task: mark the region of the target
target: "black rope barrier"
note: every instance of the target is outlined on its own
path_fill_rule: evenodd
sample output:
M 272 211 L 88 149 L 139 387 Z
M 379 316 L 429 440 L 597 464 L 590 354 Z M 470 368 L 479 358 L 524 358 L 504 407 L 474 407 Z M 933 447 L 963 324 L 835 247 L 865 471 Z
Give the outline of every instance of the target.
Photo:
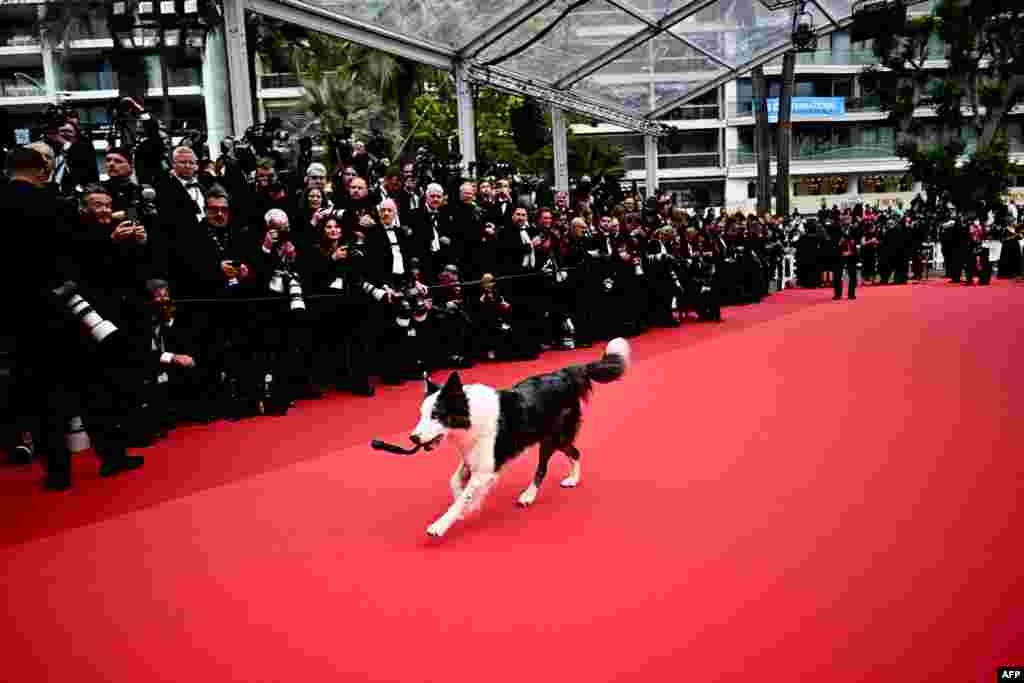
M 260 303 L 271 302 L 280 303 L 283 299 L 288 299 L 289 295 L 281 293 L 275 296 L 247 297 L 197 298 L 187 298 L 175 299 L 175 305 L 185 304 Z M 581 269 L 577 266 L 559 268 L 553 273 L 542 272 L 495 276 L 492 282 L 499 283 L 511 280 L 520 280 L 530 278 L 553 278 L 557 272 L 570 272 Z M 440 285 L 424 285 L 428 291 L 451 289 L 457 287 L 479 287 L 485 282 L 481 279 L 476 280 L 460 281 L 452 284 Z M 349 298 L 352 294 L 346 293 L 325 293 L 307 294 L 303 293 L 300 297 L 305 300 Z M 408 285 L 409 289 L 416 285 Z

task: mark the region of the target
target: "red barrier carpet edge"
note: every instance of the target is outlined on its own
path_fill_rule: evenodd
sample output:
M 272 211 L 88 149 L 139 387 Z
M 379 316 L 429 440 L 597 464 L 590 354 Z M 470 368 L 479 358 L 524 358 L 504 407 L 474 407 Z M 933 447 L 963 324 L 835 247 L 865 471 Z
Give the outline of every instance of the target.
M 632 340 L 636 362 L 623 382 L 599 387 L 587 408 L 581 438 L 583 481 L 576 491 L 557 487 L 569 464 L 557 455 L 533 508 L 514 506 L 537 461 L 532 452 L 510 466 L 482 510 L 436 542 L 424 530 L 449 504 L 448 478 L 456 462 L 450 447 L 408 458 L 373 452 L 366 445 L 375 436 L 402 443 L 417 415 L 420 386 L 387 387 L 372 400 L 340 395 L 302 404 L 287 416 L 182 429 L 146 452 L 146 467 L 112 480 L 99 480 L 92 456 L 77 456 L 75 489 L 66 495 L 41 492 L 39 469 L 0 469 L 4 619 L 0 625 L 4 679 L 27 681 L 646 681 L 726 681 L 738 676 L 771 681 L 991 681 L 999 665 L 1024 664 L 1019 500 L 1024 471 L 1014 417 L 1024 398 L 1024 288 L 1009 283 L 971 289 L 934 282 L 917 286 L 864 288 L 855 302 L 832 302 L 830 291 L 787 291 L 755 306 L 726 309 L 727 322 L 652 332 Z M 480 366 L 464 372 L 464 381 L 505 385 L 528 374 L 598 356 L 600 348 L 546 354 L 535 362 Z

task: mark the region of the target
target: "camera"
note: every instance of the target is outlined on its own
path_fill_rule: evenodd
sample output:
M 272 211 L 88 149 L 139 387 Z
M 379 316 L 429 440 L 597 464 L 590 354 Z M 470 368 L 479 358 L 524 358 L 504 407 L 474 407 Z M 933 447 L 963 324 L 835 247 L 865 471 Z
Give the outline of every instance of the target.
M 296 276 L 292 276 L 289 281 L 288 290 L 289 299 L 290 299 L 289 307 L 291 311 L 307 310 L 303 297 L 303 292 L 301 284 L 299 280 Z
M 78 284 L 72 281 L 67 281 L 57 288 L 53 290 L 53 294 L 62 302 L 64 307 L 79 323 L 84 331 L 97 343 L 101 343 L 112 334 L 118 330 L 117 326 L 105 319 L 93 308 L 91 304 L 78 293 Z

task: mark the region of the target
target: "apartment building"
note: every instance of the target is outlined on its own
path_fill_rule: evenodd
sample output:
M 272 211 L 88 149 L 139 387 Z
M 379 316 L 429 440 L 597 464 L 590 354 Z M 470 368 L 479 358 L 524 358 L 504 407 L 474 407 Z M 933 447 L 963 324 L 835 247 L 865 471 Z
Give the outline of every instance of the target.
M 210 132 L 211 141 L 218 147 L 227 125 L 226 97 L 224 82 L 223 42 L 216 51 L 218 36 L 211 34 L 203 46 L 181 44 L 160 49 L 141 41 L 139 47 L 130 49 L 118 70 L 111 61 L 114 44 L 104 11 L 97 9 L 86 21 L 74 23 L 67 46 L 43 28 L 49 2 L 45 0 L 0 0 L 0 103 L 18 140 L 27 141 L 31 131 L 37 124 L 39 115 L 49 103 L 63 103 L 75 108 L 92 136 L 99 157 L 106 148 L 106 135 L 112 119 L 112 107 L 123 94 L 119 78 L 144 79 L 146 106 L 158 113 L 173 131 L 204 129 Z M 168 85 L 165 99 L 164 74 Z M 203 86 L 208 82 L 215 86 L 209 89 Z
M 894 129 L 876 98 L 861 91 L 857 75 L 876 60 L 869 45 L 851 43 L 849 32 L 839 31 L 819 40 L 816 50 L 797 54 L 794 97 L 811 99 L 807 111 L 794 107 L 791 170 L 791 205 L 802 212 L 813 213 L 823 204 L 847 206 L 861 201 L 876 205 L 907 204 L 922 188 L 906 175 L 907 164 L 896 155 Z M 752 84 L 749 77 L 731 81 L 704 97 L 670 112 L 661 120 L 682 130 L 673 146 L 666 139 L 659 142 L 658 177 L 660 187 L 677 192 L 685 205 L 752 209 L 756 205 L 753 182 L 756 178 Z M 659 83 L 699 82 L 706 77 L 707 64 L 694 54 L 675 56 L 678 66 L 665 68 L 671 54 L 648 58 L 639 54 L 597 74 L 603 86 L 616 89 L 636 88 L 639 96 L 658 97 Z M 574 134 L 602 136 L 626 150 L 627 181 L 645 186 L 645 158 L 643 137 L 610 125 L 574 125 Z M 678 30 L 691 38 L 706 30 L 709 42 L 737 39 L 736 13 L 725 15 L 717 4 L 681 25 Z M 1024 162 L 1024 107 L 1017 107 L 1006 122 L 1013 156 L 1019 162 Z M 781 90 L 781 58 L 765 67 L 771 98 L 777 98 Z M 1012 181 L 1011 200 L 1024 202 L 1024 177 Z M 927 136 L 927 118 L 935 114 L 922 108 L 914 114 L 924 119 Z M 946 60 L 933 60 L 925 65 L 940 72 Z M 910 13 L 927 13 L 931 8 L 926 3 L 912 8 Z M 764 13 L 756 0 L 751 6 L 755 16 Z M 942 55 L 943 46 L 936 43 L 929 52 Z M 970 150 L 973 129 L 963 131 Z

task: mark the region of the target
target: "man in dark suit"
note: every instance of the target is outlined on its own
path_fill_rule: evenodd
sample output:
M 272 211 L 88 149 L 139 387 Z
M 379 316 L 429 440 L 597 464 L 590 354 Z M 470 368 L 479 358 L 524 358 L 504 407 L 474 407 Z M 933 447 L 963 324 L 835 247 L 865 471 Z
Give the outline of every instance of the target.
M 414 212 L 412 219 L 407 225 L 411 225 L 413 233 L 413 247 L 415 254 L 421 261 L 423 269 L 429 282 L 435 283 L 442 268 L 451 263 L 455 263 L 458 256 L 451 221 L 451 213 L 443 207 L 444 191 L 440 184 L 432 183 L 427 188 L 422 207 Z
M 502 288 L 510 304 L 522 335 L 523 355 L 528 358 L 536 357 L 539 353 L 543 332 L 544 316 L 548 308 L 540 300 L 542 282 L 540 278 L 541 258 L 540 249 L 543 239 L 539 230 L 529 224 L 527 206 L 519 205 L 511 213 L 511 223 L 501 228 L 499 235 L 499 271 L 502 276 L 516 276 L 502 284 Z
M 198 407 L 212 415 L 216 413 L 237 416 L 241 412 L 243 381 L 256 340 L 248 331 L 247 307 L 243 304 L 226 303 L 229 299 L 253 297 L 253 273 L 247 262 L 258 238 L 252 236 L 244 222 L 236 219 L 229 205 L 233 200 L 221 186 L 215 185 L 205 193 L 207 218 L 195 228 L 180 230 L 169 252 L 169 276 L 174 294 L 182 299 L 225 300 L 225 303 L 183 303 L 181 307 L 195 326 L 205 330 L 201 336 L 203 347 L 208 350 L 203 366 L 216 371 L 202 376 L 213 383 L 221 370 L 225 373 L 225 383 L 212 393 L 224 392 L 219 398 L 211 398 L 204 407 Z
M 63 491 L 71 486 L 71 453 L 64 439 L 69 419 L 80 413 L 78 394 L 87 393 L 86 422 L 102 464 L 101 475 L 110 476 L 141 466 L 144 458 L 127 455 L 122 426 L 113 416 L 118 402 L 110 384 L 116 384 L 120 376 L 118 365 L 128 363 L 128 358 L 114 358 L 124 335 L 110 325 L 98 323 L 87 308 L 75 307 L 81 323 L 69 314 L 72 287 L 66 287 L 56 295 L 55 290 L 81 277 L 77 264 L 81 257 L 75 253 L 47 187 L 53 173 L 53 159 L 42 145 L 13 150 L 8 161 L 13 180 L 0 190 L 0 210 L 13 221 L 8 233 L 8 247 L 19 259 L 19 287 L 7 289 L 4 309 L 19 323 L 15 328 L 17 361 L 14 393 L 22 410 L 23 423 L 38 419 L 39 449 L 47 458 L 47 487 Z M 91 340 L 80 341 L 80 331 L 88 321 Z M 79 294 L 86 302 L 94 295 L 82 287 Z
M 132 329 L 137 347 L 143 360 L 142 374 L 143 380 L 142 401 L 134 431 L 145 442 L 161 437 L 174 427 L 178 419 L 205 420 L 205 416 L 196 411 L 205 386 L 202 375 L 209 370 L 206 363 L 197 366 L 197 357 L 202 353 L 199 338 L 200 329 L 186 312 L 183 316 L 179 313 L 171 297 L 169 285 L 166 280 L 154 279 L 146 282 L 147 305 L 134 324 Z
M 198 161 L 194 151 L 187 147 L 179 147 L 174 150 L 172 172 L 162 180 L 157 189 L 157 204 L 162 236 L 172 242 L 180 231 L 185 231 L 195 227 L 205 219 L 206 215 L 203 191 L 196 177 L 198 169 Z

